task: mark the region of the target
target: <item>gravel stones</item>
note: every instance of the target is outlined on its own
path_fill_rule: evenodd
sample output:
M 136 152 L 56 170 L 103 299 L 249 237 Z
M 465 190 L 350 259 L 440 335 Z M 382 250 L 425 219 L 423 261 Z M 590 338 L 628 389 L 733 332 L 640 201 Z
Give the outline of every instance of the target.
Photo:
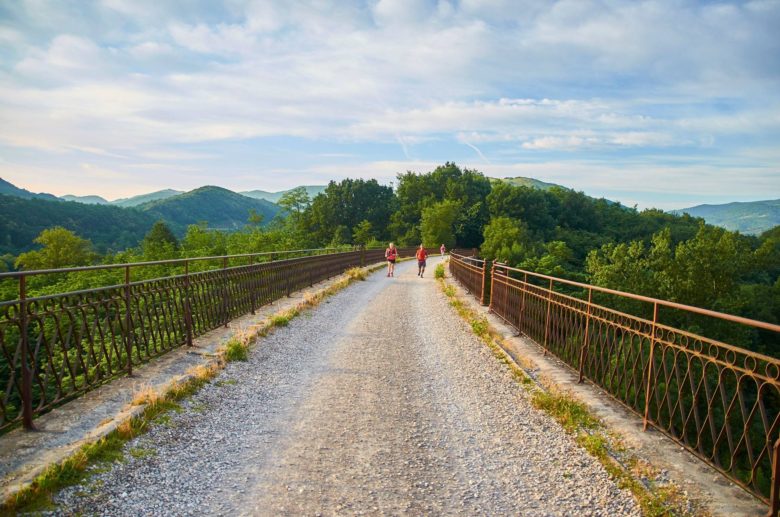
M 60 514 L 115 515 L 172 515 L 233 514 L 257 515 L 406 514 L 639 515 L 639 508 L 629 493 L 616 487 L 599 463 L 578 447 L 550 417 L 532 408 L 523 389 L 451 309 L 433 279 L 415 277 L 412 263 L 401 263 L 392 279 L 380 272 L 352 286 L 258 342 L 247 363 L 231 363 L 224 372 L 185 403 L 184 410 L 127 445 L 127 450 L 143 450 L 93 477 L 85 485 L 69 488 L 56 496 Z

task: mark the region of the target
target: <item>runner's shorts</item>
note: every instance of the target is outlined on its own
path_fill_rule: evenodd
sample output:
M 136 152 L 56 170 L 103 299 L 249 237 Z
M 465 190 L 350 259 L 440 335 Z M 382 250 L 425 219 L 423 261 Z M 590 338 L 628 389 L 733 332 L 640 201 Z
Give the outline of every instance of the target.
M 418 260 L 418 267 L 424 268 L 425 266 L 426 268 L 426 260 Z

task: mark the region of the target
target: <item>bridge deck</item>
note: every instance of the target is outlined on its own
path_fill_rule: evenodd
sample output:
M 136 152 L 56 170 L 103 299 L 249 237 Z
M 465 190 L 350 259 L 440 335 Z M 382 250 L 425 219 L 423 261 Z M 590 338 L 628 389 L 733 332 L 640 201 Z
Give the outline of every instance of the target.
M 407 513 L 631 515 L 640 513 L 630 494 L 617 488 L 596 460 L 586 454 L 548 416 L 532 408 L 525 393 L 450 308 L 433 279 L 434 258 L 424 279 L 415 276 L 416 263 L 399 264 L 395 279 L 379 272 L 352 286 L 258 343 L 247 363 L 234 363 L 186 403 L 185 410 L 128 445 L 137 453 L 92 478 L 86 487 L 70 488 L 55 497 L 63 512 L 93 514 L 228 514 Z

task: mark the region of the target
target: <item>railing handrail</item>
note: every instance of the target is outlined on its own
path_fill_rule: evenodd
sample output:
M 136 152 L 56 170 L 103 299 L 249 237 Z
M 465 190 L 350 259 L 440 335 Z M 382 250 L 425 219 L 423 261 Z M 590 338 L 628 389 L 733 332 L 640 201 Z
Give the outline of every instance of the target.
M 479 263 L 483 265 L 485 264 L 485 260 L 476 257 L 464 255 L 453 252 L 451 252 L 449 257 L 453 257 L 464 262 L 468 261 L 473 262 Z
M 501 263 L 496 263 L 496 269 L 504 269 L 508 271 L 512 271 L 542 279 L 548 280 L 603 293 L 615 295 L 667 307 L 686 311 L 702 315 L 776 332 L 780 332 L 780 325 L 770 323 L 711 310 L 656 298 L 621 291 L 602 287 L 552 276 L 533 272 L 505 265 Z
M 153 261 L 135 262 L 115 264 L 103 264 L 66 268 L 62 268 L 31 270 L 26 270 L 0 273 L 0 279 L 13 278 L 17 278 L 21 276 L 29 277 L 34 275 L 66 273 L 113 269 L 123 269 L 129 267 L 140 267 L 157 265 L 176 264 L 182 264 L 186 262 L 191 262 L 215 260 L 228 260 L 234 258 L 241 258 L 298 253 L 321 251 L 336 252 L 341 252 L 356 251 L 337 248 L 310 248 L 312 249 L 285 250 L 251 253 L 214 256 L 210 256 L 186 257 Z

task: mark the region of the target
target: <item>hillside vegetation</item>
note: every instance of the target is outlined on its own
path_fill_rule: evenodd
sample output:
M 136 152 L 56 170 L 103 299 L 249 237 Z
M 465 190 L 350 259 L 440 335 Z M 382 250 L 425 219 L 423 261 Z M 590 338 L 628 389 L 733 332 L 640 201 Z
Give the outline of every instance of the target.
M 16 186 L 0 178 L 0 195 L 4 195 L 13 196 L 25 199 L 45 199 L 54 200 L 59 199 L 55 196 L 47 193 L 34 193 Z
M 709 224 L 719 226 L 729 230 L 751 235 L 758 235 L 780 224 L 780 199 L 749 202 L 736 202 L 718 205 L 710 205 L 706 204 L 674 211 L 675 214 L 687 213 L 695 217 L 701 217 Z
M 188 225 L 206 222 L 212 228 L 230 231 L 239 229 L 246 225 L 251 211 L 255 212 L 263 217 L 263 221 L 268 222 L 278 213 L 279 209 L 276 205 L 265 200 L 253 199 L 220 187 L 206 186 L 192 191 L 139 205 L 138 209 L 150 215 L 154 218 L 166 221 L 175 234 L 182 235 L 186 230 Z
M 135 207 L 149 202 L 166 199 L 183 193 L 185 192 L 170 189 L 166 189 L 150 193 L 139 195 L 128 198 L 123 198 L 112 201 L 111 204 L 122 207 Z
M 80 203 L 45 199 L 25 199 L 14 196 L 0 195 L 0 254 L 16 254 L 35 248 L 33 241 L 43 230 L 55 226 L 61 226 L 91 241 L 98 252 L 116 251 L 137 245 L 154 222 L 154 216 L 137 211 L 102 205 L 88 205 Z

